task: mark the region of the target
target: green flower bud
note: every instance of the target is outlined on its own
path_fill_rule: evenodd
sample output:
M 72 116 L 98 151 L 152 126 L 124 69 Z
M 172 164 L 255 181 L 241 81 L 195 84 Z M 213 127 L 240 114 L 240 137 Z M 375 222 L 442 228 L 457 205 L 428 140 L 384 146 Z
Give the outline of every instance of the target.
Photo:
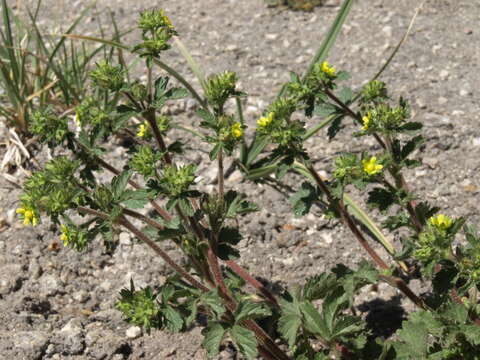
M 121 65 L 115 66 L 110 65 L 107 61 L 101 61 L 95 65 L 97 65 L 96 69 L 90 72 L 90 77 L 95 85 L 100 88 L 107 89 L 111 91 L 119 91 L 124 85 L 125 71 Z

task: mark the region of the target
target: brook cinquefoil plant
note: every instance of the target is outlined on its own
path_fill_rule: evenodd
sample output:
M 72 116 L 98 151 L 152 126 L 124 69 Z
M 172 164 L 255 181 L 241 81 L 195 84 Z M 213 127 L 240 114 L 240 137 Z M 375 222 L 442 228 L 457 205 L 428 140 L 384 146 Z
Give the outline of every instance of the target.
M 90 75 L 93 88 L 124 100 L 114 108 L 89 96 L 76 109 L 75 122 L 47 107 L 35 114 L 31 130 L 51 148 L 67 148 L 67 154 L 53 159 L 26 181 L 18 213 L 26 225 L 36 225 L 46 217 L 59 226 L 64 245 L 82 251 L 101 236 L 108 251 L 114 251 L 117 244 L 114 235 L 121 229 L 128 230 L 161 257 L 177 273 L 162 283 L 139 289 L 133 282 L 121 292 L 117 307 L 129 322 L 150 330 L 184 331 L 196 322 L 199 315 L 207 319 L 203 344 L 213 358 L 225 341 L 230 340 L 245 358 L 317 360 L 324 359 L 475 359 L 480 349 L 479 312 L 477 294 L 479 279 L 480 239 L 473 227 L 464 227 L 464 220 L 437 213 L 438 209 L 417 197 L 408 186 L 403 171 L 420 163 L 411 157 L 422 143 L 421 124 L 410 120 L 408 103 L 403 99 L 393 101 L 382 81 L 371 81 L 356 94 L 349 88 L 338 89 L 340 82 L 349 76 L 324 60 L 316 59 L 305 76 L 293 75 L 280 94 L 256 121 L 256 130 L 252 141 L 245 138 L 245 123 L 238 98 L 246 95 L 238 88 L 236 73 L 226 71 L 201 80 L 203 97 L 179 74 L 161 61 L 162 54 L 169 49 L 173 37 L 178 35 L 172 23 L 163 11 L 149 10 L 142 13 L 138 24 L 143 40 L 130 51 L 144 60 L 148 75 L 146 81 L 128 80 L 127 71 L 121 64 L 100 61 Z M 338 219 L 350 230 L 372 262 L 362 261 L 355 270 L 340 264 L 329 272 L 305 279 L 305 283 L 276 293 L 261 283 L 236 262 L 240 254 L 236 246 L 243 238 L 236 219 L 259 208 L 246 195 L 226 188 L 224 162 L 229 156 L 250 180 L 281 182 L 293 171 L 306 178 L 290 199 L 295 216 L 304 216 L 317 203 L 329 217 Z M 196 187 L 196 165 L 179 163 L 183 147 L 179 141 L 166 142 L 167 135 L 176 124 L 175 120 L 160 114 L 166 102 L 184 97 L 189 94 L 199 102 L 198 119 L 201 137 L 210 149 L 209 158 L 218 168 L 217 188 L 209 194 Z M 418 310 L 409 316 L 394 340 L 374 338 L 362 318 L 355 314 L 355 297 L 363 286 L 387 281 L 415 304 Z M 375 153 L 345 153 L 333 160 L 334 169 L 329 179 L 319 176 L 304 141 L 315 133 L 307 124 L 314 114 L 327 118 L 330 139 L 340 131 L 345 118 L 351 118 L 358 137 L 371 136 L 378 142 L 380 150 Z M 117 133 L 129 138 L 135 145 L 122 169 L 117 169 L 105 160 L 102 144 Z M 397 250 L 347 193 L 353 186 L 367 195 L 367 203 L 374 214 L 376 208 L 386 216 L 382 228 L 399 234 L 401 249 Z M 427 296 L 416 294 L 409 288 L 408 281 L 413 273 L 419 273 L 433 285 L 432 293 Z M 161 241 L 172 241 L 187 260 L 185 266 L 174 261 L 162 247 Z M 374 236 L 392 259 L 385 260 L 370 243 L 367 234 Z M 159 65 L 185 87 L 171 86 L 170 77 L 155 73 Z M 231 113 L 227 104 L 233 100 L 238 104 L 237 114 Z M 465 242 L 459 244 L 454 241 L 463 228 Z M 114 174 L 112 181 L 105 181 L 102 170 Z M 156 215 L 143 215 L 148 203 Z M 73 220 L 75 212 L 83 216 L 81 221 Z M 145 224 L 141 228 L 132 219 Z

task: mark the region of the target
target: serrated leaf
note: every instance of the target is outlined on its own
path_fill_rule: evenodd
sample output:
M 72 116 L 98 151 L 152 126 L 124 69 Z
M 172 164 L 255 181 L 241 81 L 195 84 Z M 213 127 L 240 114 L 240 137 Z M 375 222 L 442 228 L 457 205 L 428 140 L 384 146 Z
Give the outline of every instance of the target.
M 325 299 L 322 305 L 322 315 L 324 319 L 325 326 L 326 326 L 330 335 L 330 340 L 333 335 L 336 320 L 340 311 L 344 309 L 348 306 L 348 294 L 344 293 L 342 289 L 337 289 L 336 291 L 329 294 Z
M 395 204 L 396 198 L 396 194 L 390 191 L 383 188 L 377 187 L 370 191 L 368 194 L 367 204 L 372 207 L 376 207 L 382 212 L 386 211 L 391 205 Z
M 235 260 L 239 258 L 240 254 L 240 252 L 234 247 L 230 245 L 225 243 L 222 243 L 218 245 L 217 254 L 220 259 L 224 261 L 231 260 Z
M 408 215 L 404 213 L 399 213 L 401 214 L 389 216 L 382 224 L 383 227 L 391 231 L 393 231 L 405 226 L 409 226 L 410 222 L 410 219 Z
M 361 318 L 353 316 L 346 316 L 335 320 L 334 328 L 332 330 L 332 338 L 338 339 L 340 337 L 344 336 L 353 335 L 363 330 L 364 327 L 362 323 Z
M 311 301 L 322 299 L 332 290 L 339 286 L 336 277 L 332 274 L 323 273 L 312 277 L 308 278 L 303 288 L 302 295 L 302 299 L 306 300 Z
M 193 207 L 190 202 L 189 199 L 185 198 L 179 198 L 177 202 L 177 203 L 182 211 L 186 216 L 193 216 L 195 212 Z
M 131 170 L 126 170 L 119 175 L 114 177 L 112 180 L 111 184 L 112 190 L 114 197 L 114 199 L 120 199 L 128 183 L 129 179 L 132 174 Z
M 174 87 L 165 92 L 165 95 L 166 99 L 170 100 L 174 100 L 184 98 L 188 96 L 188 92 L 186 89 L 182 88 Z
M 339 108 L 332 104 L 327 102 L 327 103 L 322 102 L 322 103 L 316 105 L 313 113 L 321 117 L 326 117 L 336 113 L 339 112 Z
M 116 107 L 116 110 L 118 113 L 126 115 L 129 114 L 133 115 L 137 113 L 136 109 L 132 107 L 128 106 L 124 104 L 121 104 Z
M 422 144 L 424 143 L 424 139 L 422 135 L 418 135 L 409 140 L 402 148 L 401 151 L 401 155 L 402 159 L 406 159 L 410 154 Z
M 423 125 L 421 123 L 417 122 L 407 122 L 407 123 L 401 126 L 398 130 L 401 131 L 416 131 L 422 129 Z
M 210 160 L 215 160 L 218 156 L 219 151 L 222 149 L 222 145 L 221 143 L 217 143 L 210 152 L 209 155 Z
M 155 90 L 154 93 L 154 100 L 157 101 L 161 100 L 164 96 L 164 94 L 169 82 L 169 77 L 160 77 L 155 80 L 154 85 Z
M 329 140 L 332 140 L 343 127 L 342 128 L 342 124 L 343 116 L 338 116 L 340 117 L 335 117 L 331 124 L 328 128 L 327 133 Z
M 257 341 L 254 333 L 250 330 L 238 325 L 234 325 L 229 331 L 230 335 L 237 346 L 240 352 L 248 359 L 252 359 L 252 360 L 256 359 L 258 354 L 257 345 Z
M 296 342 L 299 329 L 302 323 L 302 314 L 298 302 L 294 300 L 291 302 L 282 299 L 280 302 L 281 310 L 281 314 L 278 323 L 278 330 L 282 336 L 287 342 L 290 348 L 292 348 Z
M 460 328 L 465 337 L 467 338 L 469 342 L 477 346 L 480 345 L 480 326 L 476 325 L 464 325 Z
M 425 359 L 428 352 L 428 331 L 426 325 L 419 319 L 414 319 L 402 322 L 402 329 L 396 332 L 401 341 L 393 342 L 393 345 L 397 353 L 398 358 L 413 359 Z
M 352 89 L 348 87 L 343 87 L 338 94 L 339 99 L 344 103 L 347 105 L 349 105 L 352 101 L 354 95 Z
M 347 80 L 351 78 L 351 74 L 346 71 L 339 71 L 337 74 L 336 79 L 340 81 Z
M 230 190 L 225 195 L 224 200 L 227 208 L 226 217 L 229 218 L 233 218 L 237 215 L 241 215 L 256 211 L 258 211 L 258 206 L 255 204 L 247 200 L 243 199 L 244 196 L 234 191 Z
M 415 208 L 415 212 L 421 223 L 425 225 L 430 217 L 431 217 L 437 212 L 441 209 L 440 208 L 435 206 L 430 205 L 428 202 L 421 202 L 417 204 Z
M 242 239 L 242 236 L 238 228 L 229 227 L 225 227 L 220 230 L 219 237 L 219 242 L 224 243 L 235 245 L 239 243 Z
M 213 290 L 206 293 L 203 293 L 199 299 L 200 303 L 204 305 L 209 307 L 215 314 L 217 318 L 219 318 L 224 314 L 226 310 L 224 306 L 222 304 L 222 300 L 218 294 L 217 290 Z
M 128 208 L 138 209 L 144 207 L 149 201 L 149 193 L 147 190 L 142 189 L 138 190 L 125 190 L 121 196 L 121 203 Z
M 168 330 L 175 333 L 180 331 L 183 328 L 184 322 L 180 313 L 170 306 L 166 306 L 163 310 L 162 312 L 166 320 L 166 326 Z
M 215 126 L 216 124 L 216 120 L 214 116 L 209 112 L 203 109 L 198 109 L 196 112 L 197 115 L 204 120 L 205 123 L 211 126 Z
M 304 182 L 294 195 L 291 196 L 289 200 L 293 207 L 294 213 L 297 218 L 303 216 L 309 212 L 312 205 L 314 201 L 318 199 L 316 188 L 309 183 L 308 182 Z
M 234 315 L 236 324 L 246 320 L 259 318 L 266 317 L 271 315 L 271 311 L 262 304 L 260 303 L 255 303 L 248 301 L 243 301 L 239 303 Z
M 448 307 L 443 311 L 442 315 L 446 318 L 459 324 L 463 324 L 467 321 L 468 317 L 468 311 L 465 305 L 453 302 L 448 305 Z
M 202 341 L 202 345 L 207 351 L 209 358 L 211 358 L 218 355 L 220 346 L 221 343 L 225 334 L 226 330 L 221 323 L 217 322 L 210 322 L 207 327 L 202 330 L 202 335 L 204 336 L 204 340 Z
M 305 301 L 300 304 L 300 309 L 301 309 L 304 320 L 303 326 L 310 332 L 319 336 L 326 341 L 329 341 L 331 338 L 331 332 L 326 324 L 325 320 L 311 302 Z

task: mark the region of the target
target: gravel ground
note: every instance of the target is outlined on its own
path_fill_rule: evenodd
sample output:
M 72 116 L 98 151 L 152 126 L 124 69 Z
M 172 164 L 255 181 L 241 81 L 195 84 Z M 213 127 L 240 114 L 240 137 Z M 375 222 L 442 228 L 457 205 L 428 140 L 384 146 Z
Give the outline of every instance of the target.
M 0 177 L 0 359 L 206 359 L 201 346 L 201 327 L 195 327 L 186 333 L 173 335 L 156 331 L 148 335 L 122 321 L 120 313 L 113 308 L 118 292 L 133 278 L 138 286 L 160 283 L 171 272 L 164 263 L 126 233 L 120 233 L 120 247 L 112 257 L 108 255 L 98 246 L 80 254 L 58 245 L 58 232 L 47 222 L 33 229 L 23 227 L 14 217 L 20 190 Z M 432 0 L 426 2 L 416 21 L 411 36 L 382 78 L 396 97 L 402 95 L 411 102 L 414 119 L 423 123 L 426 146 L 418 155 L 425 164 L 409 172 L 406 177 L 417 193 L 441 207 L 447 214 L 468 216 L 472 223 L 478 222 L 479 158 L 477 154 L 480 144 L 478 86 L 480 78 L 478 63 L 480 56 L 480 3 L 474 1 Z M 165 0 L 157 4 L 147 1 L 98 0 L 99 17 L 105 22 L 105 10 L 112 9 L 116 14 L 122 29 L 133 25 L 139 11 L 153 5 L 162 6 L 175 24 L 184 42 L 207 73 L 229 70 L 236 71 L 241 79 L 240 88 L 249 94 L 245 108 L 248 122 L 253 126 L 256 119 L 289 76 L 288 71 L 303 72 L 340 7 L 337 1 L 332 1 L 310 13 L 291 12 L 276 8 L 267 8 L 263 0 Z M 241 225 L 246 238 L 240 244 L 243 264 L 256 276 L 287 286 L 330 268 L 340 262 L 353 266 L 366 256 L 347 230 L 335 222 L 326 221 L 318 211 L 296 220 L 284 195 L 272 189 L 243 182 L 239 173 L 233 173 L 226 185 L 247 192 L 262 208 L 259 214 L 245 218 Z M 391 52 L 407 27 L 418 1 L 359 0 L 355 3 L 329 59 L 336 67 L 352 73 L 351 85 L 357 88 L 372 77 Z M 386 285 L 382 284 L 376 289 L 369 289 L 359 298 L 358 309 L 378 327 L 393 331 L 404 313 L 413 310 L 412 304 Z M 352 129 L 348 126 L 335 140 L 328 142 L 323 133 L 307 142 L 317 169 L 329 171 L 332 157 L 343 151 L 379 150 L 374 144 L 351 138 Z M 52 28 L 73 18 L 86 6 L 84 1 L 43 0 L 44 27 Z M 217 168 L 207 166 L 205 154 L 196 152 L 189 159 L 200 163 L 201 188 L 211 187 Z M 186 124 L 198 121 L 192 114 L 193 102 L 188 100 L 171 108 Z M 182 58 L 173 51 L 164 60 L 190 77 Z M 120 163 L 127 149 L 116 146 L 109 155 L 109 162 Z M 95 19 L 89 17 L 83 25 L 86 34 L 93 32 Z M 227 347 L 218 359 L 235 359 L 235 351 Z M 417 292 L 425 288 L 417 279 L 410 284 Z M 18 170 L 13 175 L 23 182 L 24 174 Z M 173 254 L 175 249 L 167 244 L 164 248 Z

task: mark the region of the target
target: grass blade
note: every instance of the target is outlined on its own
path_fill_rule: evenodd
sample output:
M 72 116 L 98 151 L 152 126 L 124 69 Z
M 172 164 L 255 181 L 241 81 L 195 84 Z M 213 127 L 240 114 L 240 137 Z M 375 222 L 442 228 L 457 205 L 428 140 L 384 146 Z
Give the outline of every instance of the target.
M 202 88 L 205 92 L 205 76 L 203 71 L 200 66 L 193 58 L 191 54 L 186 47 L 182 41 L 177 37 L 174 38 L 174 43 L 175 43 L 180 53 L 185 59 L 190 68 L 199 81 Z
M 322 43 L 318 49 L 311 62 L 305 75 L 305 78 L 311 72 L 316 62 L 320 62 L 326 59 L 330 50 L 334 44 L 341 29 L 349 13 L 353 3 L 353 0 L 345 0 L 342 6 L 326 36 Z

